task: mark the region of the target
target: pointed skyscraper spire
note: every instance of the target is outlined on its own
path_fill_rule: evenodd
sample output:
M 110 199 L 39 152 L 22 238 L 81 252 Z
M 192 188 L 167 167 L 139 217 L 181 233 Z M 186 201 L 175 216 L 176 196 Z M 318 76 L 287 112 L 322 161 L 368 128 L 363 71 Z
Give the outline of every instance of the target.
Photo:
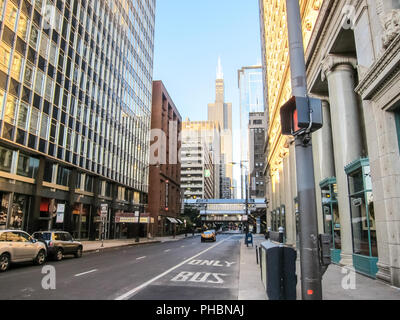
M 218 57 L 217 75 L 217 79 L 222 79 L 224 78 L 222 66 L 221 61 L 221 57 Z

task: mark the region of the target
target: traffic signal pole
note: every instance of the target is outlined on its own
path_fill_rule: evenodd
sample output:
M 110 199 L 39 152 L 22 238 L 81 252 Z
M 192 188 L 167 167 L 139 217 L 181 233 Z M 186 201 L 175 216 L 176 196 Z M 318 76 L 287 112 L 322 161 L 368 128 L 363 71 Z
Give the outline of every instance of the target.
M 316 206 L 314 168 L 310 133 L 305 133 L 300 135 L 296 136 L 295 141 L 297 184 L 300 216 L 300 248 L 301 280 L 302 300 L 322 300 L 321 268 L 319 258 L 318 235 L 317 206 Z M 300 12 L 299 0 L 286 0 L 290 58 L 291 78 L 293 96 L 307 97 L 307 82 L 301 19 Z

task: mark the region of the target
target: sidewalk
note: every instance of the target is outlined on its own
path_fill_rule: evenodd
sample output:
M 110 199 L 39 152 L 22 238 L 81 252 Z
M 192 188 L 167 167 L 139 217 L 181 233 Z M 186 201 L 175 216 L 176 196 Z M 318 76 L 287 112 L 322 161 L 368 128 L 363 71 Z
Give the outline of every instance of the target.
M 177 235 L 174 239 L 172 236 L 161 237 L 147 238 L 140 238 L 140 242 L 136 242 L 135 239 L 111 240 L 105 240 L 103 246 L 101 240 L 91 241 L 82 241 L 83 249 L 83 253 L 94 252 L 109 249 L 132 246 L 149 244 L 156 243 L 160 243 L 173 241 L 177 241 L 185 238 L 185 234 L 181 235 Z M 187 237 L 188 238 L 192 237 L 192 234 L 188 234 Z M 200 234 L 195 234 L 196 237 Z
M 259 264 L 257 264 L 256 255 L 256 246 L 260 247 L 260 243 L 265 242 L 265 237 L 262 235 L 253 235 L 254 246 L 249 245 L 248 248 L 245 244 L 245 236 L 243 233 L 243 237 L 240 241 L 241 244 L 240 249 L 240 263 L 239 286 L 239 300 L 268 300 L 264 286 L 261 279 L 261 273 Z
M 331 264 L 322 279 L 323 300 L 400 300 L 400 289 L 389 285 L 379 280 L 376 280 L 337 265 Z M 267 294 L 261 279 L 260 265 L 256 264 L 256 255 L 255 250 L 256 246 L 260 247 L 260 243 L 265 242 L 265 237 L 261 235 L 254 235 L 254 248 L 248 247 L 244 244 L 244 234 L 241 240 L 240 258 L 239 295 L 239 300 L 268 300 Z M 297 284 L 297 300 L 302 300 L 301 289 L 301 276 L 300 261 L 299 256 L 296 262 Z
M 375 280 L 358 273 L 351 272 L 347 269 L 333 264 L 329 266 L 329 267 L 322 280 L 323 300 L 400 300 L 400 288 L 393 287 L 379 280 Z M 298 282 L 297 287 L 297 299 L 301 301 L 301 287 L 300 266 L 300 262 L 298 258 L 297 265 Z

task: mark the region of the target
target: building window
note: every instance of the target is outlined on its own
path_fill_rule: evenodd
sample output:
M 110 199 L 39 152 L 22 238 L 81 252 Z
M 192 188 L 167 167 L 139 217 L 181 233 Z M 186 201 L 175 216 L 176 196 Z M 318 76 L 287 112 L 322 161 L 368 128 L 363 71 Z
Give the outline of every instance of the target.
M 44 175 L 43 179 L 45 182 L 52 183 L 53 169 L 53 163 L 47 162 L 46 162 L 45 166 Z
M 346 167 L 346 172 L 348 177 L 351 212 L 353 246 L 354 254 L 370 257 L 378 257 L 375 214 L 374 209 L 370 168 L 368 159 L 362 159 Z
M 34 178 L 36 175 L 38 170 L 39 164 L 39 160 L 35 158 L 20 153 L 18 159 L 17 174 L 23 176 L 30 178 Z
M 89 175 L 86 175 L 85 180 L 85 191 L 89 192 L 93 192 L 93 177 Z
M 69 177 L 71 172 L 70 170 L 61 166 L 59 166 L 57 172 L 57 179 L 56 184 L 64 186 L 68 186 L 69 181 Z
M 108 197 L 112 197 L 112 186 L 110 182 L 105 182 L 105 196 Z
M 335 263 L 339 263 L 340 259 L 341 241 L 341 231 L 340 218 L 338 206 L 337 193 L 337 187 L 336 178 L 332 177 L 324 180 L 320 183 L 321 191 L 322 207 L 324 226 L 324 232 L 328 234 L 332 235 L 332 258 Z
M 9 149 L 1 147 L 0 148 L 0 171 L 4 171 L 9 172 L 11 171 L 12 157 L 12 155 L 13 151 Z

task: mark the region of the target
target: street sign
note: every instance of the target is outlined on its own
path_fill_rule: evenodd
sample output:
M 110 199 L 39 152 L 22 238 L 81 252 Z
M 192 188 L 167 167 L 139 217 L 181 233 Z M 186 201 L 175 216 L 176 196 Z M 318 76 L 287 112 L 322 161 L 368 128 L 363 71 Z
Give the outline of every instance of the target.
M 57 204 L 57 214 L 56 223 L 63 223 L 64 221 L 65 204 Z
M 101 214 L 101 218 L 106 218 L 108 214 L 108 204 L 101 204 L 100 207 Z

